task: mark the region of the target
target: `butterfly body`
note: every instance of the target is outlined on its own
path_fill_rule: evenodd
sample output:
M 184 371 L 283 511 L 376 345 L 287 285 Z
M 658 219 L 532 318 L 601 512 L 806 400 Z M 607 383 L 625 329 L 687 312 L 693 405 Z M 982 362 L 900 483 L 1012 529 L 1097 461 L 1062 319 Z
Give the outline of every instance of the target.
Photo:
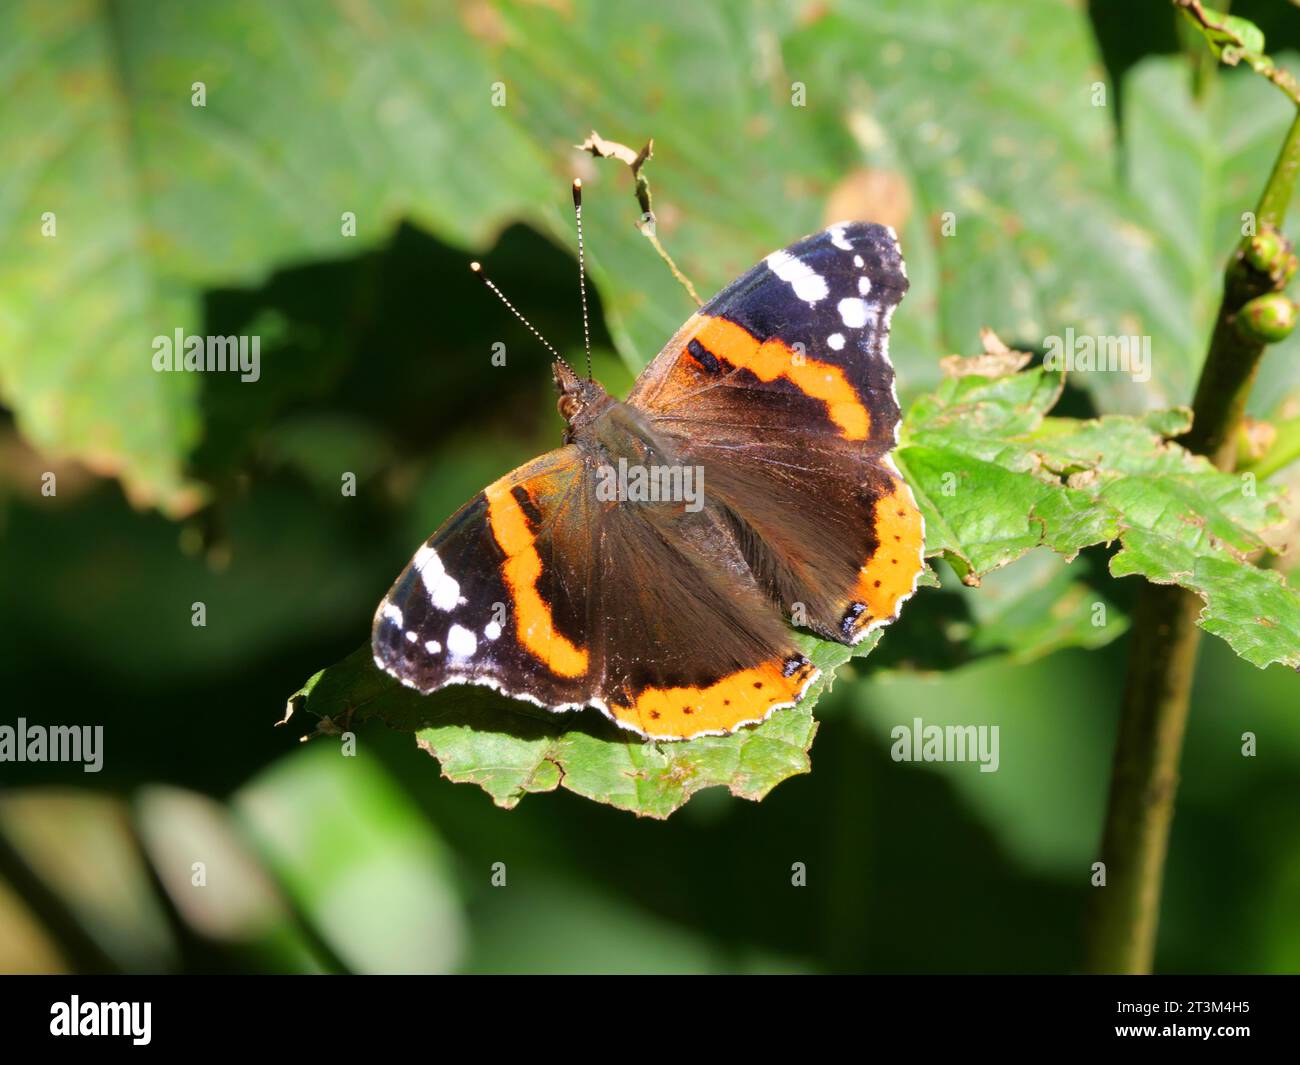
M 417 553 L 376 612 L 372 641 L 377 665 L 422 693 L 454 683 L 480 683 L 555 711 L 591 705 L 645 738 L 672 739 L 729 732 L 797 702 L 817 676 L 789 624 L 849 645 L 896 616 L 922 569 L 922 521 L 910 492 L 889 459 L 899 417 L 886 345 L 889 318 L 907 286 L 893 231 L 863 223 L 846 223 L 814 235 L 765 259 L 688 320 L 638 380 L 626 402 L 555 363 L 564 444 L 491 484 L 443 525 Z

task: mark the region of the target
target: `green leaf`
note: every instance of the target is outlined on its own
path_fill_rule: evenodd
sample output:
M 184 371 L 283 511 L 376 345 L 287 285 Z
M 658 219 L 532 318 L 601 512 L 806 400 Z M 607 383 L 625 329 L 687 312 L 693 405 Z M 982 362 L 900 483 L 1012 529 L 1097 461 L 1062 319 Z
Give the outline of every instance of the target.
M 1036 348 L 1047 334 L 1151 335 L 1156 364 L 1145 388 L 1124 374 L 1092 374 L 1080 382 L 1115 409 L 1184 402 L 1204 353 L 1204 318 L 1229 247 L 1217 229 L 1252 204 L 1288 108 L 1259 78 L 1229 75 L 1205 114 L 1185 92 L 1137 82 L 1127 137 L 1133 158 L 1126 188 L 1112 130 L 1113 98 L 1095 106 L 1090 87 L 1105 81 L 1085 11 L 1063 0 L 1026 6 L 1005 0 L 955 10 L 950 0 L 898 0 L 808 13 L 744 4 L 605 5 L 579 0 L 567 15 L 543 5 L 422 10 L 396 5 L 157 5 L 129 0 L 110 8 L 61 0 L 25 0 L 0 10 L 0 63 L 14 89 L 0 100 L 4 157 L 17 162 L 0 177 L 0 394 L 34 444 L 121 477 L 135 501 L 184 512 L 201 497 L 184 468 L 203 434 L 198 383 L 188 374 L 154 374 L 149 361 L 153 336 L 203 332 L 202 295 L 213 287 L 257 283 L 284 264 L 353 255 L 384 242 L 403 217 L 452 244 L 484 250 L 507 221 L 522 218 L 571 249 L 572 223 L 563 189 L 575 170 L 587 179 L 588 262 L 621 353 L 634 369 L 644 364 L 693 308 L 637 231 L 625 167 L 573 151 L 592 128 L 629 144 L 657 138 L 649 167 L 662 240 L 703 294 L 716 290 L 765 254 L 838 214 L 874 216 L 899 226 L 914 288 L 893 322 L 902 387 L 913 392 L 936 382 L 935 357 L 958 348 L 985 323 Z M 950 211 L 957 228 L 951 239 L 934 239 L 930 223 Z M 1294 359 L 1272 358 L 1264 369 L 1295 381 Z M 58 237 L 39 235 L 44 211 L 58 215 Z M 1175 151 L 1189 134 L 1199 168 Z M 343 211 L 357 216 L 357 236 L 342 235 Z M 205 107 L 190 104 L 193 82 L 205 83 Z M 266 365 L 267 391 L 284 387 Z
M 0 62 L 9 90 L 0 96 L 0 135 L 7 166 L 0 183 L 0 399 L 14 409 L 21 431 L 44 452 L 78 458 L 102 474 L 119 476 L 134 502 L 184 514 L 200 503 L 203 488 L 185 479 L 185 460 L 201 438 L 198 380 L 194 374 L 154 372 L 152 342 L 155 336 L 203 335 L 202 288 L 261 279 L 276 266 L 306 258 L 347 256 L 386 239 L 405 216 L 457 243 L 483 243 L 506 217 L 534 217 L 555 190 L 543 155 L 517 125 L 517 112 L 490 106 L 491 85 L 500 77 L 486 47 L 473 41 L 450 9 L 344 8 L 238 2 L 212 6 L 27 1 L 0 6 Z M 357 215 L 357 238 L 343 235 L 344 211 Z M 205 106 L 191 104 L 194 82 L 204 83 Z M 41 235 L 45 213 L 55 215 L 56 236 Z
M 1249 556 L 1266 548 L 1261 534 L 1283 522 L 1279 488 L 1220 471 L 1167 439 L 1186 430 L 1190 419 L 1186 411 L 1161 411 L 1138 417 L 1108 416 L 1086 421 L 1044 416 L 1057 375 L 1037 369 L 996 380 L 972 375 L 951 379 L 909 412 L 898 462 L 915 491 L 927 521 L 927 552 L 941 551 L 967 584 L 1043 545 L 1070 559 L 1088 545 L 1118 541 L 1122 547 L 1109 564 L 1113 576 L 1140 575 L 1156 583 L 1174 583 L 1197 593 L 1207 603 L 1199 624 L 1227 641 L 1242 658 L 1262 668 L 1276 661 L 1300 668 L 1300 596 L 1276 573 L 1253 566 Z
M 0 97 L 0 116 L 6 172 L 0 184 L 0 358 L 0 399 L 14 410 L 19 429 L 36 446 L 53 457 L 72 455 L 100 474 L 120 477 L 134 503 L 182 512 L 193 508 L 201 493 L 183 478 L 180 458 L 197 441 L 196 382 L 186 375 L 153 374 L 151 338 L 198 321 L 197 293 L 162 277 L 156 266 L 156 250 L 165 239 L 150 225 L 148 184 L 142 180 L 132 146 L 133 115 L 115 59 L 109 26 L 69 4 L 7 4 L 0 8 L 0 63 L 8 88 Z
M 1239 59 L 1242 52 L 1263 53 L 1265 45 L 1264 35 L 1260 29 L 1248 20 L 1207 7 L 1201 9 L 1205 17 L 1203 22 L 1184 6 L 1183 13 L 1203 35 L 1214 53 L 1226 62 L 1234 63 Z M 1235 55 L 1231 51 L 1226 58 L 1224 54 L 1226 49 L 1235 49 Z
M 1255 72 L 1274 82 L 1296 102 L 1300 105 L 1300 88 L 1287 72 L 1279 70 L 1271 58 L 1264 53 L 1265 39 L 1263 32 L 1249 20 L 1204 7 L 1194 8 L 1189 0 L 1185 0 L 1179 5 L 1187 19 L 1203 36 L 1215 57 L 1226 65 L 1233 66 L 1244 60 Z

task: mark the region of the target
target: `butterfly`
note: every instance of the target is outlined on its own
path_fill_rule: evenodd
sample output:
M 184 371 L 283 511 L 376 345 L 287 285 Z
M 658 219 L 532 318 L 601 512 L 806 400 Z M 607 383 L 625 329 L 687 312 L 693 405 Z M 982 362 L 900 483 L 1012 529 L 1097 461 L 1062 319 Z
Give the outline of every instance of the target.
M 789 624 L 850 646 L 897 617 L 923 570 L 924 519 L 891 457 L 901 419 L 887 343 L 891 317 L 909 285 L 895 232 L 882 225 L 845 221 L 765 257 L 691 316 L 643 371 L 622 403 L 557 357 L 552 369 L 564 426 L 562 445 L 489 484 L 421 545 L 377 608 L 371 638 L 376 666 L 423 694 L 454 684 L 478 684 L 556 712 L 592 706 L 640 737 L 663 740 L 726 734 L 796 704 L 819 675 Z

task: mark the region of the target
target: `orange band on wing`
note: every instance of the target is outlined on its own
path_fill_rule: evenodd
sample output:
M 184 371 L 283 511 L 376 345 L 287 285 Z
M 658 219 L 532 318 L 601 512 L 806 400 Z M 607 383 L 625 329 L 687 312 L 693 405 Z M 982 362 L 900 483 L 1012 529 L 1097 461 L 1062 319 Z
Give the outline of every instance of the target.
M 536 589 L 537 582 L 542 573 L 542 565 L 526 515 L 504 481 L 499 481 L 485 488 L 491 531 L 506 557 L 502 572 L 513 600 L 517 636 L 523 646 L 556 674 L 566 677 L 580 676 L 588 670 L 588 652 L 572 643 L 556 630 L 551 609 Z
M 861 570 L 854 596 L 868 607 L 862 619 L 864 623 L 874 620 L 893 617 L 897 610 L 899 600 L 914 590 L 916 577 L 923 567 L 923 520 L 910 491 L 904 482 L 896 479 L 892 492 L 877 501 L 874 513 L 874 526 L 878 543 L 877 549 Z
M 733 673 L 706 687 L 648 688 L 637 694 L 629 706 L 611 702 L 609 710 L 617 719 L 634 727 L 647 736 L 663 738 L 688 738 L 702 733 L 731 732 L 740 724 L 763 719 L 775 705 L 787 705 L 798 701 L 807 684 L 817 673 L 816 667 L 805 659 L 786 677 L 781 661 L 767 662 L 753 668 Z
M 801 391 L 826 404 L 828 417 L 840 428 L 842 437 L 852 440 L 867 439 L 870 428 L 870 414 L 839 366 L 817 360 L 806 354 L 796 358 L 796 352 L 775 337 L 760 344 L 746 329 L 724 318 L 700 316 L 702 325 L 693 337 L 711 353 L 734 366 L 746 369 L 766 383 L 783 376 L 796 385 Z

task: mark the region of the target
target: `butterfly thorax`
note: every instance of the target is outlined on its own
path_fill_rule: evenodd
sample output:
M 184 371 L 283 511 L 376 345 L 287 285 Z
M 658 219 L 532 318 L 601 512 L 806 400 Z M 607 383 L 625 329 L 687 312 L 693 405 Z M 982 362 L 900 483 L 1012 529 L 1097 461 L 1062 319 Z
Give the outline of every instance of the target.
M 599 382 L 579 378 L 566 364 L 558 362 L 554 365 L 555 382 L 560 395 L 556 406 L 566 422 L 563 442 L 577 445 L 588 462 L 595 464 L 615 463 L 621 458 L 631 462 L 644 462 L 665 452 L 665 446 L 640 412 L 610 396 Z

